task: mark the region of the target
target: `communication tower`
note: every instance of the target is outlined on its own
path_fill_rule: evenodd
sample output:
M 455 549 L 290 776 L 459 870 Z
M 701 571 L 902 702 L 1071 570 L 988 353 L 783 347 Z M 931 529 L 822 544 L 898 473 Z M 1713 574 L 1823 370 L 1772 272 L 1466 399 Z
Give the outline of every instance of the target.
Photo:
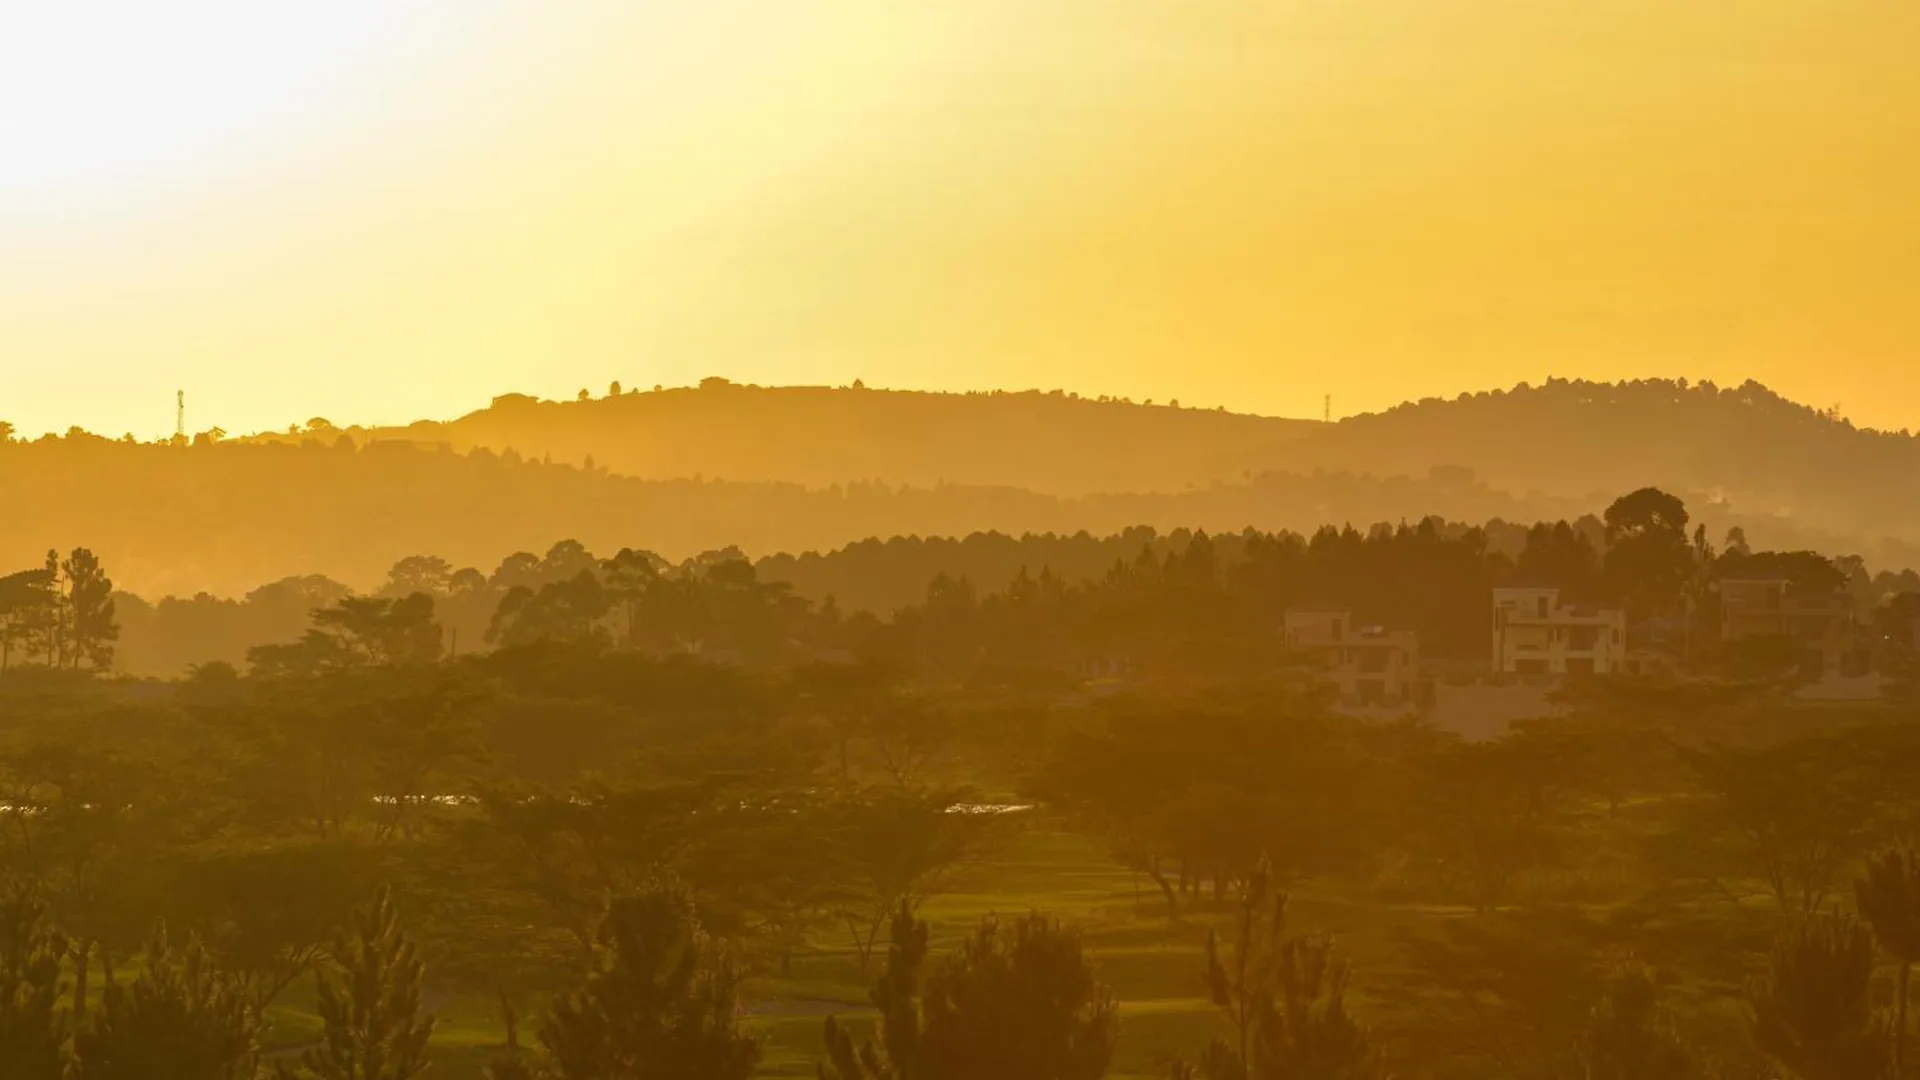
M 176 427 L 175 438 L 176 442 L 184 442 L 186 437 L 184 390 L 176 390 Z

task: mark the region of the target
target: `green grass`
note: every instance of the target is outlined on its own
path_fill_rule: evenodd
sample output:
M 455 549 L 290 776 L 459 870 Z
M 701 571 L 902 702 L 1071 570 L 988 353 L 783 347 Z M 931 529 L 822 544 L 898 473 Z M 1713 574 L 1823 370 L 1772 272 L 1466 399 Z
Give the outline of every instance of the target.
M 1157 889 L 1114 864 L 1097 845 L 1072 834 L 1036 830 L 1017 834 L 991 859 L 969 870 L 924 906 L 936 956 L 955 945 L 986 916 L 1045 911 L 1081 931 L 1101 976 L 1116 992 L 1123 1020 L 1115 1070 L 1116 1080 L 1159 1078 L 1173 1056 L 1194 1056 L 1219 1030 L 1218 1015 L 1200 994 L 1206 942 L 1216 917 L 1201 900 L 1180 920 L 1169 920 Z M 762 1077 L 812 1077 L 819 1059 L 824 1018 L 832 1013 L 859 1026 L 871 1020 L 866 1000 L 872 977 L 862 973 L 845 931 L 816 940 L 811 950 L 795 956 L 786 977 L 753 979 L 748 985 L 748 1027 L 763 1039 Z M 1391 910 L 1335 893 L 1296 893 L 1290 920 L 1299 929 L 1333 931 L 1363 973 L 1398 965 L 1390 934 L 1400 924 L 1458 917 L 1457 909 L 1413 906 Z M 450 1080 L 473 1080 L 504 1036 L 491 997 L 457 998 L 439 1008 L 432 1075 Z M 312 1037 L 315 1021 L 295 994 L 276 1012 L 274 1034 L 276 1043 Z
M 1190 900 L 1180 920 L 1169 919 L 1157 889 L 1114 864 L 1097 844 L 1075 835 L 1038 829 L 1014 834 L 990 859 L 964 873 L 924 906 L 936 957 L 954 946 L 986 916 L 1045 911 L 1080 931 L 1101 977 L 1119 998 L 1122 1023 L 1113 1076 L 1117 1080 L 1159 1080 L 1174 1056 L 1192 1058 L 1221 1030 L 1219 1014 L 1202 998 L 1201 976 L 1209 933 L 1224 920 L 1204 898 Z M 1471 910 L 1454 905 L 1388 901 L 1369 886 L 1329 881 L 1308 884 L 1294 891 L 1288 914 L 1290 931 L 1331 933 L 1356 972 L 1350 999 L 1354 1011 L 1383 1031 L 1422 1021 L 1404 999 L 1396 1001 L 1386 989 L 1410 973 L 1409 958 L 1399 939 L 1406 934 L 1433 935 L 1449 923 L 1473 919 Z M 845 930 L 826 934 L 795 956 L 785 977 L 756 976 L 746 987 L 747 1026 L 764 1040 L 760 1077 L 813 1077 L 826 1015 L 838 1015 L 860 1029 L 872 1019 L 866 1001 L 872 974 L 863 974 Z M 504 1036 L 491 994 L 478 993 L 439 1003 L 433 1076 L 451 1080 L 474 1080 Z M 298 990 L 277 1010 L 273 1035 L 277 1044 L 311 1039 L 316 1024 Z M 533 1019 L 523 1025 L 523 1041 L 533 1043 Z M 1590 914 L 1604 913 L 1605 905 L 1583 904 Z M 522 1005 L 529 1017 L 537 1015 L 538 1003 Z M 1680 989 L 1712 997 L 1706 987 Z

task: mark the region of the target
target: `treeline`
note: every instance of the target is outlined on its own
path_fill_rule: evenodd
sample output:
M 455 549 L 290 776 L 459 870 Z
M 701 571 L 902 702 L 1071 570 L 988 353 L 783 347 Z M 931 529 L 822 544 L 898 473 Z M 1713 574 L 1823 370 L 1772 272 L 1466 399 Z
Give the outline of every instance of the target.
M 481 448 L 465 454 L 395 441 L 360 444 L 346 434 L 273 445 L 207 439 L 189 446 L 135 444 L 76 433 L 30 442 L 0 442 L 0 488 L 7 492 L 9 528 L 0 533 L 0 565 L 33 565 L 58 537 L 84 537 L 125 588 L 147 597 L 241 596 L 264 583 L 315 574 L 369 591 L 398 558 L 429 551 L 459 566 L 486 567 L 507 551 L 544 549 L 556 537 L 572 537 L 599 552 L 634 546 L 677 561 L 730 545 L 750 553 L 829 551 L 868 537 L 1114 534 L 1133 527 L 1310 532 L 1327 522 L 1415 522 L 1429 515 L 1469 522 L 1573 519 L 1599 508 L 1583 491 L 1578 498 L 1506 495 L 1456 468 L 1386 478 L 1343 472 L 1262 474 L 1181 492 L 1057 497 L 1009 487 L 906 487 L 859 482 L 816 489 L 777 483 L 634 479 L 609 474 L 604 466 L 554 464 Z M 1858 552 L 1876 567 L 1920 565 L 1890 524 L 1845 535 L 1817 516 L 1768 517 L 1746 504 L 1712 506 L 1715 531 L 1738 525 L 1766 547 Z M 898 599 L 875 596 L 881 614 Z
M 1283 610 L 1294 604 L 1340 604 L 1363 624 L 1416 630 L 1429 657 L 1484 657 L 1489 591 L 1504 584 L 1552 585 L 1573 602 L 1629 608 L 1642 644 L 1660 635 L 1685 640 L 1683 661 L 1711 659 L 1719 632 L 1711 590 L 1724 577 L 1785 577 L 1813 590 L 1848 590 L 1861 618 L 1880 621 L 1887 648 L 1903 653 L 1912 602 L 1898 599 L 1920 589 L 1914 572 L 1868 574 L 1862 559 L 1754 550 L 1737 527 L 1717 546 L 1676 497 L 1645 488 L 1597 517 L 1522 526 L 1497 521 L 1475 528 L 1430 517 L 1415 525 L 1320 529 L 1312 534 L 1133 529 L 1107 537 L 979 534 L 960 540 L 865 541 L 826 555 L 749 560 L 735 548 L 709 552 L 677 564 L 631 547 L 603 559 L 575 540 L 509 556 L 489 573 L 424 554 L 396 562 L 382 587 L 364 598 L 323 577 L 291 579 L 255 590 L 243 601 L 165 599 L 156 604 L 118 593 L 122 671 L 167 677 L 208 662 L 330 663 L 368 653 L 368 645 L 330 645 L 338 632 L 376 614 L 375 602 L 404 602 L 437 656 L 547 640 L 581 640 L 660 655 L 687 654 L 763 667 L 805 658 L 877 657 L 934 680 L 964 680 L 995 672 L 1083 673 L 1097 667 L 1170 677 L 1265 669 L 1284 662 L 1277 631 Z M 1751 667 L 1766 650 L 1726 661 Z M 309 627 L 314 611 L 324 611 L 325 627 Z

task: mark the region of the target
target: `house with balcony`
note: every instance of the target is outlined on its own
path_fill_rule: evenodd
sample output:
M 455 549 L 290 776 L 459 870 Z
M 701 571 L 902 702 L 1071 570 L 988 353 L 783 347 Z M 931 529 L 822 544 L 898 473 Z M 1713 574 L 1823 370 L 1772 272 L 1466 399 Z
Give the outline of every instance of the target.
M 1548 676 L 1553 677 L 1620 674 L 1628 669 L 1627 616 L 1623 610 L 1588 607 L 1563 603 L 1559 589 L 1550 587 L 1505 587 L 1492 590 L 1492 669 L 1500 677 Z
M 1433 679 L 1422 675 L 1418 635 L 1412 631 L 1357 624 L 1348 608 L 1333 606 L 1300 605 L 1285 611 L 1283 633 L 1286 647 L 1304 657 L 1345 708 L 1405 709 L 1427 707 L 1433 700 Z
M 1829 588 L 1802 585 L 1784 577 L 1762 578 L 1726 578 L 1717 583 L 1720 610 L 1719 633 L 1723 644 L 1764 637 L 1790 638 L 1800 643 L 1803 649 L 1802 672 L 1814 681 L 1831 676 L 1857 677 L 1871 670 L 1870 648 L 1857 631 L 1852 597 L 1844 586 Z

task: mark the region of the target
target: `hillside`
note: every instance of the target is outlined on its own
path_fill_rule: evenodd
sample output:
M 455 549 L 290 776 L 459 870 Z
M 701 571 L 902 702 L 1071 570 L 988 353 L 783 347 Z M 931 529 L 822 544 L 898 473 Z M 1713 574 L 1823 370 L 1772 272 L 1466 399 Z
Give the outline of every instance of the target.
M 962 537 L 974 532 L 1100 534 L 1144 524 L 1166 532 L 1175 528 L 1309 530 L 1328 523 L 1366 524 L 1436 515 L 1462 521 L 1559 519 L 1602 510 L 1606 498 L 1517 497 L 1445 469 L 1417 479 L 1367 477 L 1349 473 L 1273 474 L 1179 492 L 1059 496 L 1006 487 L 966 486 L 905 487 L 866 483 L 810 488 L 795 484 L 638 479 L 483 450 L 462 454 L 399 442 L 357 444 L 349 437 L 291 445 L 226 442 L 180 447 L 112 441 L 83 435 L 0 444 L 0 498 L 8 515 L 0 536 L 0 569 L 37 566 L 48 548 L 84 545 L 96 550 L 120 586 L 150 597 L 208 591 L 231 596 L 288 576 L 320 574 L 358 588 L 373 585 L 403 556 L 434 553 L 459 565 L 490 569 L 511 551 L 544 550 L 558 539 L 575 538 L 598 552 L 641 547 L 675 560 L 732 545 L 753 556 L 826 550 L 869 538 L 905 535 Z M 1878 568 L 1920 564 L 1914 549 L 1708 503 L 1699 491 L 1679 490 L 1713 531 L 1740 524 L 1757 545 L 1860 553 Z
M 1015 488 L 1048 495 L 1178 491 L 1275 472 L 1310 474 L 1317 470 L 1422 478 L 1441 465 L 1466 467 L 1493 490 L 1591 502 L 1648 483 L 1718 496 L 1744 513 L 1788 517 L 1834 534 L 1920 539 L 1920 437 L 1857 428 L 1834 415 L 1792 402 L 1753 382 L 1733 389 L 1664 379 L 1612 384 L 1563 380 L 1419 402 L 1326 424 L 1033 392 L 958 395 L 809 387 L 762 388 L 709 380 L 700 388 L 631 393 L 571 402 L 542 402 L 513 394 L 458 420 L 353 432 L 360 441 L 398 439 L 464 451 L 481 446 L 655 481 L 688 478 L 826 486 L 858 480 L 925 487 L 945 484 Z M 335 433 L 323 430 L 264 438 L 284 443 Z
M 1297 440 L 1278 442 L 1238 463 L 1249 470 L 1334 468 L 1381 475 L 1423 475 L 1435 465 L 1465 466 L 1493 489 L 1577 497 L 1647 484 L 1716 494 L 1748 512 L 1789 517 L 1837 533 L 1913 538 L 1920 535 L 1920 436 L 1857 428 L 1838 416 L 1789 401 L 1755 382 L 1733 388 L 1658 379 L 1616 384 L 1551 379 L 1543 385 L 1420 401 L 1375 414 L 1352 417 Z
M 791 483 L 817 487 L 858 480 L 921 486 L 951 484 L 1016 487 L 1057 496 L 1116 491 L 1175 491 L 1217 479 L 1241 479 L 1237 463 L 1319 427 L 1319 423 L 1081 397 L 1061 392 L 946 394 L 821 387 L 757 387 L 710 379 L 701 386 L 547 402 L 519 395 L 503 395 L 489 407 L 451 421 L 354 431 L 363 441 L 400 439 L 462 451 L 482 447 L 575 465 L 590 461 L 620 475 L 653 480 L 693 478 Z M 269 441 L 299 441 L 310 432 L 260 437 Z

